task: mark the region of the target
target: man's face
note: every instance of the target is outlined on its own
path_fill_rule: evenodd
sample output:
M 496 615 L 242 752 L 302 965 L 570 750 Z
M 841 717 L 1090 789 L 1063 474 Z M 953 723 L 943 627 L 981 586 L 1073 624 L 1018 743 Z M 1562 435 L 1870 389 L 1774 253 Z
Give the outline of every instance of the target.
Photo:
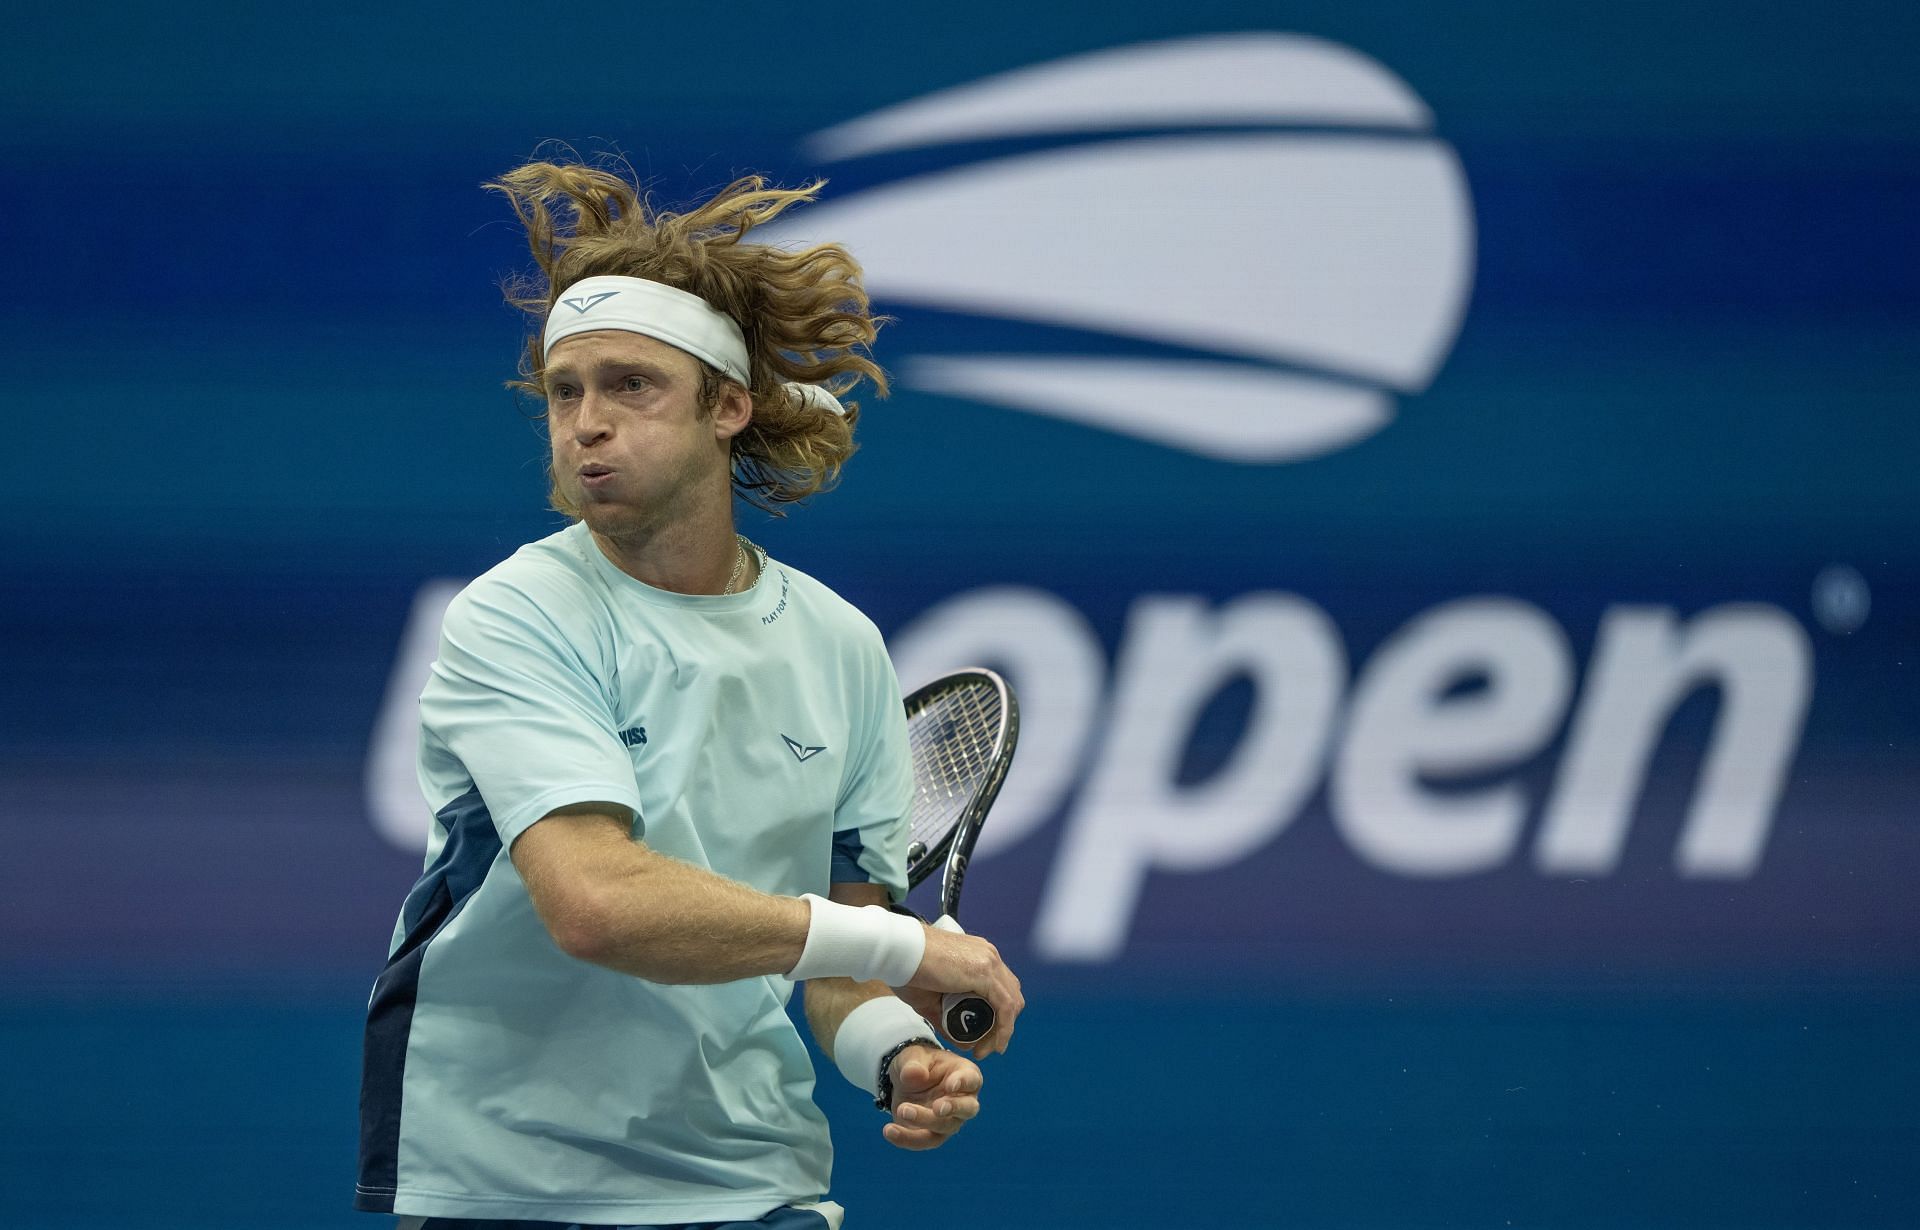
M 673 520 L 689 498 L 712 498 L 716 489 L 725 499 L 729 481 L 729 440 L 742 426 L 731 413 L 704 414 L 699 405 L 702 365 L 687 353 L 655 339 L 624 331 L 607 330 L 575 335 L 557 344 L 548 356 L 545 377 L 553 474 L 558 489 L 579 507 L 590 530 L 615 538 L 648 533 Z

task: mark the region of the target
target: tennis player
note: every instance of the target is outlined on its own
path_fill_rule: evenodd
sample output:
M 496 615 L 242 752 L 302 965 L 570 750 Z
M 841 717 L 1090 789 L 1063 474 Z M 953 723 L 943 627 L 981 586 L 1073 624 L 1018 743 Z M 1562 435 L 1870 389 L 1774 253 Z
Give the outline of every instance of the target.
M 928 1022 L 943 991 L 984 995 L 1000 1022 L 973 1054 L 1005 1050 L 1023 1003 L 1018 982 L 989 942 L 936 930 L 885 907 L 904 896 L 910 766 L 898 685 L 876 627 L 831 590 L 735 533 L 734 496 L 772 510 L 828 487 L 851 452 L 858 406 L 838 398 L 862 377 L 884 390 L 884 376 L 864 353 L 876 330 L 854 260 L 834 245 L 789 252 L 745 241 L 752 227 L 813 196 L 746 179 L 684 215 L 653 211 L 621 177 L 585 166 L 532 163 L 495 182 L 524 223 L 541 274 L 509 295 L 539 321 L 521 375 L 547 407 L 552 505 L 572 522 L 487 571 L 451 603 L 422 705 L 419 776 L 435 819 L 424 873 L 406 898 L 366 1024 L 358 1208 L 400 1215 L 402 1226 L 839 1227 L 841 1208 L 827 1199 L 831 1148 L 807 1052 L 785 1011 L 793 983 L 804 983 L 806 1020 L 839 1069 L 890 1114 L 884 1138 L 905 1149 L 936 1148 L 978 1112 L 982 1074 L 971 1059 L 941 1046 Z

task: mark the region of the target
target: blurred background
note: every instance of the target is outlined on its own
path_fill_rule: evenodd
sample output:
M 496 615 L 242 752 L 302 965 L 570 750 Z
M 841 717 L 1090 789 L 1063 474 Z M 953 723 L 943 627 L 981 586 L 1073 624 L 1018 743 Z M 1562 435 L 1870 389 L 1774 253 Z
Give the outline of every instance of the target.
M 972 661 L 1005 669 L 1025 700 L 1025 744 L 969 885 L 970 922 L 1010 953 L 1032 1003 L 1013 1053 L 990 1064 L 985 1116 L 939 1155 L 899 1154 L 830 1070 L 818 1094 L 838 1123 L 836 1191 L 856 1226 L 1867 1227 L 1918 1225 L 1920 621 L 1915 618 L 1920 294 L 1920 11 L 1903 4 L 1015 4 L 944 6 L 11 4 L 0 18 L 0 410 L 0 1226 L 348 1227 L 383 1223 L 351 1211 L 361 1013 L 424 833 L 410 710 L 449 593 L 547 532 L 540 428 L 506 390 L 525 331 L 496 284 L 528 264 L 504 206 L 478 185 L 553 145 L 625 157 L 663 205 L 697 200 L 744 171 L 828 188 L 767 238 L 849 243 L 894 323 L 877 352 L 896 379 L 840 489 L 779 523 L 749 513 L 745 532 L 864 607 L 888 635 L 905 685 Z

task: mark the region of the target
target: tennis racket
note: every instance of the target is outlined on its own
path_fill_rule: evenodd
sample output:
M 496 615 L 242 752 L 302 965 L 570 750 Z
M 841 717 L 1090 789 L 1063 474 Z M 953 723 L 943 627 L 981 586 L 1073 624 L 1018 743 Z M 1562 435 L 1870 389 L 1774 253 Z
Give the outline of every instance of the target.
M 977 836 L 1010 766 L 1018 737 L 1018 709 L 1014 694 L 1001 676 L 984 669 L 967 669 L 944 676 L 914 691 L 904 702 L 915 786 L 910 812 L 909 887 L 916 887 L 943 868 L 936 928 L 962 933 L 957 917 L 960 895 Z M 943 997 L 941 1025 L 950 1039 L 969 1046 L 992 1031 L 995 1013 L 985 999 L 968 993 L 950 993 Z

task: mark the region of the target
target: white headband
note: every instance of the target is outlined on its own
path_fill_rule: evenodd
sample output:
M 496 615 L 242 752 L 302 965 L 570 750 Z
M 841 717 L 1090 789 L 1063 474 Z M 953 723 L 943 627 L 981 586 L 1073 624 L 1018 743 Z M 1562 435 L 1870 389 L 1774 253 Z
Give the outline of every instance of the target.
M 558 342 L 577 334 L 601 330 L 619 330 L 652 337 L 691 354 L 744 386 L 751 386 L 749 356 L 740 325 L 697 295 L 654 281 L 618 275 L 588 277 L 570 285 L 550 309 L 543 332 L 543 361 Z M 846 413 L 834 393 L 822 386 L 788 382 L 784 387 L 797 403 L 840 415 Z

